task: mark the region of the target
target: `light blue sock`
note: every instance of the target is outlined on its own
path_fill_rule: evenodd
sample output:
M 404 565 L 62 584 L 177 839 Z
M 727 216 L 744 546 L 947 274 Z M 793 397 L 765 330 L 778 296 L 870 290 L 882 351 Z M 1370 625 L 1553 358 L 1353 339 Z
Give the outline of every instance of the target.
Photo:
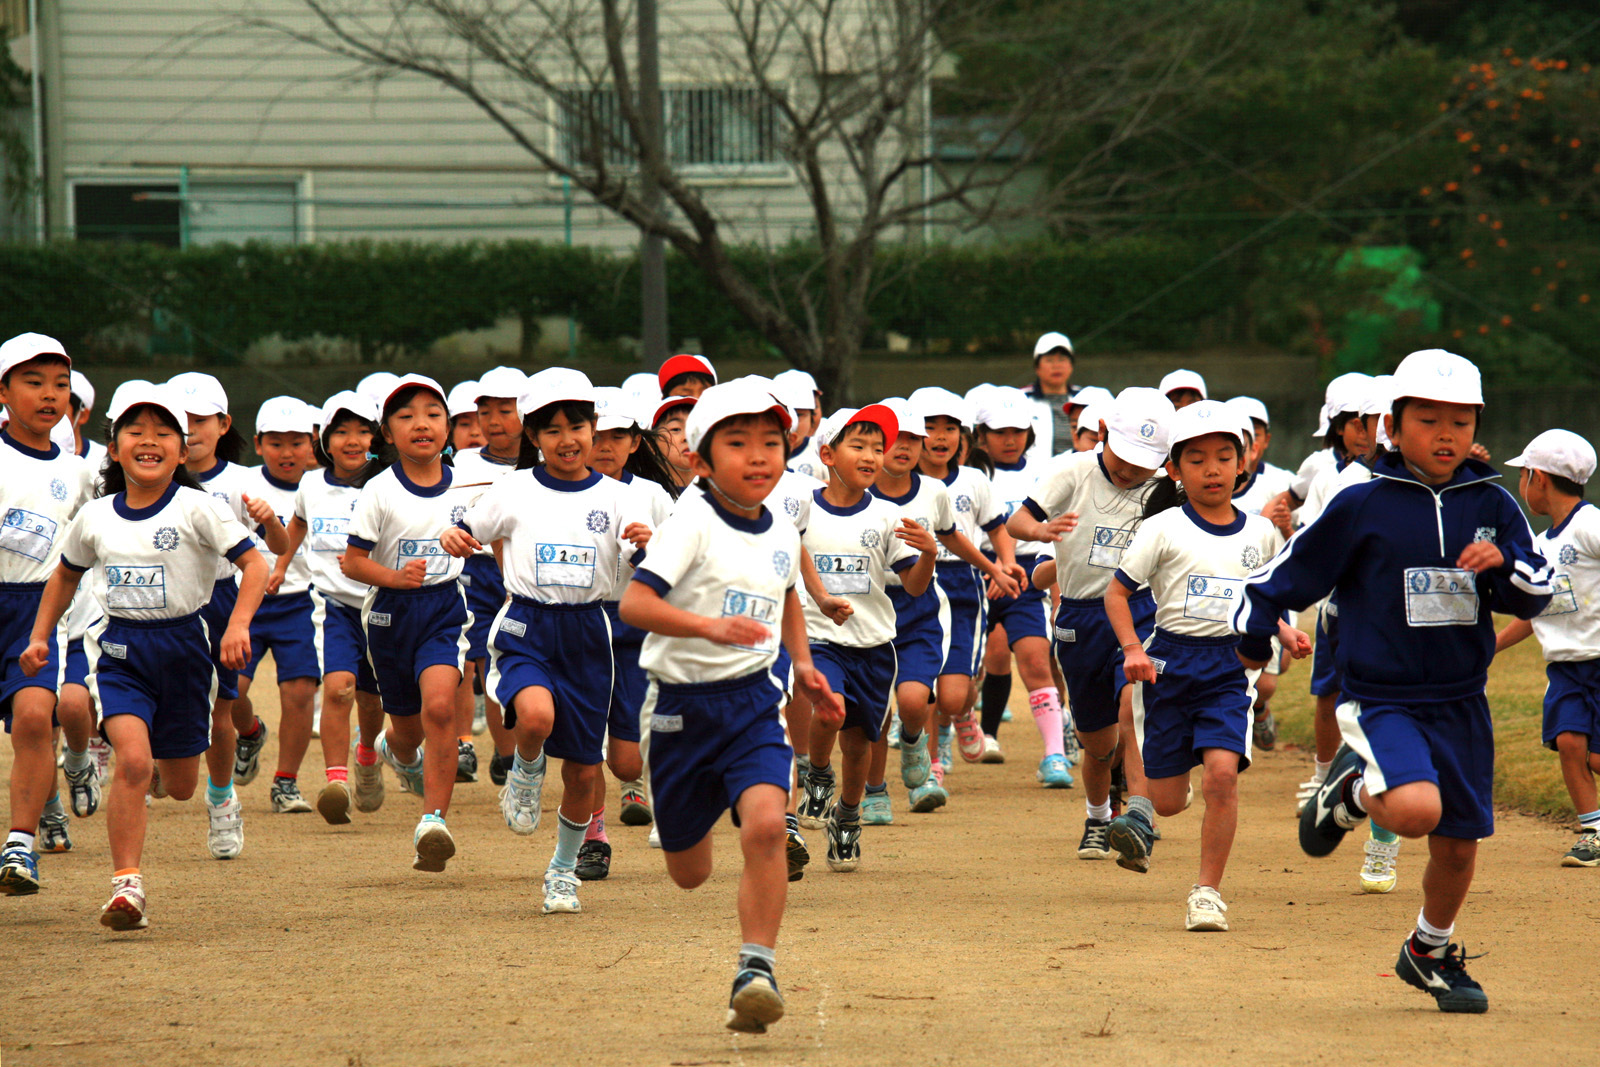
M 514 769 L 517 773 L 525 775 L 538 775 L 544 772 L 546 764 L 545 754 L 541 751 L 540 755 L 532 761 L 527 761 L 517 751 L 514 756 Z
M 1578 818 L 1585 831 L 1600 831 L 1600 810 L 1585 814 L 1580 814 Z
M 207 803 L 213 806 L 219 806 L 227 802 L 233 795 L 233 784 L 231 774 L 221 786 L 217 785 L 208 775 L 206 793 Z
M 80 772 L 91 763 L 86 749 L 81 752 L 73 750 L 70 745 L 66 745 L 64 753 L 63 769 L 70 772 Z
M 549 866 L 553 870 L 572 872 L 575 868 L 579 851 L 587 831 L 589 820 L 579 823 L 570 820 L 563 814 L 558 811 L 558 833 L 555 851 Z
M 47 800 L 44 809 L 46 813 L 59 812 L 63 810 L 58 790 Z
M 1376 821 L 1369 819 L 1371 830 L 1371 838 L 1385 844 L 1396 843 L 1399 839 L 1398 835 L 1379 826 Z

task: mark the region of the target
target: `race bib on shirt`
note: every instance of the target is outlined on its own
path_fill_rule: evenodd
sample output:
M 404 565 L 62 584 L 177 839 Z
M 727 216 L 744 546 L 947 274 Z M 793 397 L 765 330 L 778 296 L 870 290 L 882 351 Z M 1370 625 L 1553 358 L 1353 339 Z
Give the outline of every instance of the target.
M 730 646 L 758 652 L 767 652 L 776 650 L 780 634 L 781 619 L 778 601 L 772 598 L 744 592 L 739 590 L 725 589 L 721 617 L 742 617 L 751 619 L 767 627 L 768 635 L 766 640 L 757 645 L 744 645 Z
M 1210 622 L 1229 623 L 1234 606 L 1238 603 L 1244 584 L 1243 579 L 1229 578 L 1191 574 L 1188 580 L 1185 597 L 1184 618 Z
M 425 575 L 430 576 L 447 575 L 451 559 L 443 549 L 438 539 L 408 539 L 399 542 L 398 551 L 397 569 L 404 569 L 411 560 L 420 559 L 425 561 Z
M 814 564 L 824 587 L 830 595 L 867 595 L 870 591 L 869 557 L 865 555 L 818 554 L 813 556 Z
M 57 532 L 57 523 L 49 517 L 18 508 L 12 508 L 7 511 L 0 529 L 0 548 L 42 562 L 47 558 Z
M 166 597 L 164 567 L 160 565 L 129 567 L 106 567 L 106 605 L 108 609 L 138 610 L 161 609 L 166 607 Z
M 1114 570 L 1120 567 L 1124 552 L 1131 542 L 1132 532 L 1124 528 L 1096 526 L 1088 558 L 1088 562 L 1090 566 Z
M 559 544 L 539 543 L 536 547 L 536 584 L 543 586 L 560 586 L 584 588 L 592 588 L 595 575 L 596 550 L 591 546 L 579 546 Z
M 1556 574 L 1551 578 L 1552 598 L 1549 604 L 1539 617 L 1548 617 L 1578 612 L 1578 606 L 1570 576 L 1566 574 Z
M 1438 568 L 1419 567 L 1405 569 L 1407 622 L 1413 627 L 1475 625 L 1479 614 L 1479 600 L 1473 571 L 1460 568 Z

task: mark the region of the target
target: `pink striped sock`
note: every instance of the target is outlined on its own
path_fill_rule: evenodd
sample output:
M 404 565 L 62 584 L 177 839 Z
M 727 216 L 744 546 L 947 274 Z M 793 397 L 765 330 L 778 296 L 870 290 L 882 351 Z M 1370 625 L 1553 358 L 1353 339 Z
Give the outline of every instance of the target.
M 1053 686 L 1030 691 L 1029 696 L 1030 707 L 1044 744 L 1046 756 L 1065 754 L 1063 735 L 1063 713 L 1058 692 Z

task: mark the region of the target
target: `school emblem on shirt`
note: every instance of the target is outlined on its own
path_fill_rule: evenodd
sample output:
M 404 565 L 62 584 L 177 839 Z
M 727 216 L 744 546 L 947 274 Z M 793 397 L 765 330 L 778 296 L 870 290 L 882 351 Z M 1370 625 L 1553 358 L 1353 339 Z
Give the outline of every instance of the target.
M 1413 571 L 1410 580 L 1410 587 L 1413 592 L 1419 594 L 1427 592 L 1431 584 L 1430 576 L 1424 569 L 1418 568 Z
M 972 500 L 967 494 L 960 494 L 955 498 L 954 505 L 956 511 L 962 513 L 970 513 L 972 509 Z
M 1560 547 L 1559 556 L 1559 562 L 1560 564 L 1569 566 L 1576 562 L 1577 555 L 1575 547 L 1571 545 L 1564 545 Z
M 784 508 L 786 513 L 792 518 L 798 517 L 800 507 L 800 503 L 798 499 L 794 497 L 786 497 L 784 501 Z
M 459 524 L 463 519 L 466 513 L 466 506 L 458 504 L 451 509 L 451 524 Z
M 791 558 L 788 552 L 781 550 L 777 550 L 773 552 L 772 561 L 775 571 L 779 577 L 786 577 L 789 573 L 791 565 Z
M 1498 531 L 1496 527 L 1483 527 L 1481 526 L 1476 529 L 1473 539 L 1474 543 L 1483 542 L 1492 542 L 1496 540 Z
M 180 539 L 178 532 L 174 527 L 165 526 L 158 529 L 153 536 L 153 545 L 158 551 L 169 552 L 174 550 L 178 547 Z
M 1260 566 L 1262 561 L 1259 547 L 1252 545 L 1248 545 L 1243 548 L 1241 555 L 1241 563 L 1246 569 L 1253 570 Z
M 225 503 L 230 501 L 229 495 L 225 492 L 221 491 L 213 491 L 211 495 L 216 498 L 225 502 Z
M 541 543 L 537 549 L 537 555 L 539 562 L 548 563 L 554 562 L 556 555 L 556 550 L 553 545 Z
M 600 509 L 595 509 L 588 513 L 586 520 L 587 528 L 592 532 L 597 534 L 606 532 L 610 528 L 611 522 L 609 514 L 605 511 Z
M 1198 595 L 1202 595 L 1206 592 L 1207 586 L 1205 578 L 1197 576 L 1191 576 L 1188 582 L 1188 589 L 1191 594 Z
M 1097 527 L 1095 531 L 1094 538 L 1097 545 L 1106 546 L 1111 544 L 1117 531 L 1113 528 L 1107 527 Z
M 863 531 L 860 539 L 860 543 L 863 547 L 871 549 L 879 546 L 881 542 L 881 537 L 877 530 L 869 529 Z
M 66 501 L 68 494 L 68 490 L 64 481 L 59 478 L 54 478 L 50 484 L 50 492 L 53 498 L 58 501 Z

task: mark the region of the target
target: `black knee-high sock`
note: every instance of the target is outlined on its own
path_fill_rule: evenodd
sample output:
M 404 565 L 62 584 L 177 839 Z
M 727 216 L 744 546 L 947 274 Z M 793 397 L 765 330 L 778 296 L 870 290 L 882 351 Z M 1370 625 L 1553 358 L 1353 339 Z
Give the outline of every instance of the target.
M 986 676 L 982 684 L 983 711 L 981 724 L 983 732 L 988 736 L 995 737 L 1002 720 L 1002 716 L 1007 706 L 1012 686 L 1012 675 L 1008 672 L 1004 674 L 991 674 Z

